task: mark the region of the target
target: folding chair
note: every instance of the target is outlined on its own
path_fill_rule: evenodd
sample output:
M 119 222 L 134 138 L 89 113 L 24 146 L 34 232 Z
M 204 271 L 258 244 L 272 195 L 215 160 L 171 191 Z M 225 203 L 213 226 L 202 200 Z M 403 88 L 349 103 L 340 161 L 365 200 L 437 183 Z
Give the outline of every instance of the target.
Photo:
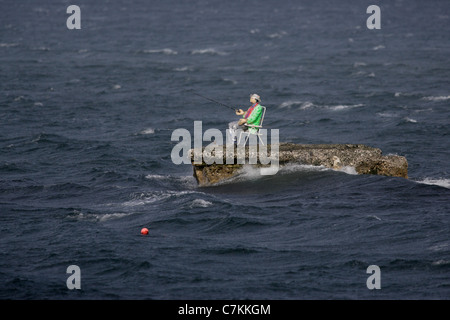
M 241 131 L 239 137 L 238 143 L 239 145 L 242 137 L 242 135 L 246 135 L 244 145 L 246 144 L 248 139 L 251 134 L 256 134 L 263 145 L 264 145 L 264 143 L 261 137 L 262 135 L 259 130 L 262 128 L 263 123 L 265 115 L 266 109 L 266 107 L 262 106 L 263 110 L 263 112 L 259 125 L 248 125 L 246 124 L 244 125 L 250 128 L 257 128 L 258 131 L 256 133 L 252 133 L 249 131 Z

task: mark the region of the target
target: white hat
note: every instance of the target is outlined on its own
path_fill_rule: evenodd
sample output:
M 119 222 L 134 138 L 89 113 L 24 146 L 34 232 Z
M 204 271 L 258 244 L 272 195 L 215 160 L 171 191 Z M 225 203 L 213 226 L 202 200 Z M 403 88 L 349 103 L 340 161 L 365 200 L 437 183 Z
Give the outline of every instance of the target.
M 249 97 L 252 98 L 253 98 L 259 102 L 261 102 L 261 99 L 259 95 L 257 94 L 253 94 Z

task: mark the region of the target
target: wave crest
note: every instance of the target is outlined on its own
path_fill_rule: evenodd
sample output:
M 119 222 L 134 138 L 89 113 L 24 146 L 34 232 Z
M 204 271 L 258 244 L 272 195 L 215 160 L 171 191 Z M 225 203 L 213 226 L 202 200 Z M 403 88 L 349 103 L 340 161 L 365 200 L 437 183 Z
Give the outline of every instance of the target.
M 191 51 L 191 54 L 195 55 L 198 54 L 205 54 L 216 55 L 223 56 L 227 55 L 227 53 L 222 51 L 217 50 L 213 48 L 208 48 L 204 49 L 196 49 Z
M 425 179 L 418 181 L 416 181 L 416 182 L 429 185 L 435 185 L 449 189 L 450 189 L 450 179 L 443 179 L 429 178 L 425 178 Z
M 443 101 L 450 100 L 450 95 L 446 96 L 430 96 L 422 98 L 422 100 L 433 101 Z

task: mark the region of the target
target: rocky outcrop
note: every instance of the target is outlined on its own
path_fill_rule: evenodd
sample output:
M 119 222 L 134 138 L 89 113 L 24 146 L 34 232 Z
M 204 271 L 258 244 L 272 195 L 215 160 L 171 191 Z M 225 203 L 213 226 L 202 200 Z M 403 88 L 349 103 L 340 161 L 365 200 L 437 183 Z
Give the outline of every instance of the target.
M 224 160 L 211 163 L 211 161 L 194 161 L 194 149 L 191 149 L 191 156 L 194 172 L 194 176 L 200 186 L 204 186 L 211 185 L 232 177 L 238 174 L 244 163 L 248 163 L 248 159 L 257 157 L 260 151 L 269 158 L 273 159 L 277 158 L 280 166 L 290 163 L 294 163 L 318 166 L 322 166 L 335 169 L 339 169 L 346 166 L 354 167 L 358 174 L 373 174 L 378 175 L 408 178 L 408 164 L 406 158 L 402 156 L 392 155 L 383 156 L 380 149 L 358 144 L 303 144 L 281 143 L 276 149 L 269 145 L 260 150 L 255 147 L 237 148 L 235 145 L 231 155 L 227 153 L 225 146 L 223 148 L 223 152 L 219 152 L 212 154 L 218 159 Z M 259 167 L 268 167 L 267 160 L 265 166 L 259 162 L 253 165 Z M 204 148 L 202 151 L 198 150 L 195 152 L 203 152 Z

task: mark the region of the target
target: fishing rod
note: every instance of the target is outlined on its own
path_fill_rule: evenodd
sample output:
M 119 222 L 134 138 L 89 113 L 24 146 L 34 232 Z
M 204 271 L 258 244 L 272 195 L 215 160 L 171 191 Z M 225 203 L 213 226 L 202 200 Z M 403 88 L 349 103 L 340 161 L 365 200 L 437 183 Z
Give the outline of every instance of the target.
M 220 102 L 213 99 L 207 97 L 195 92 L 191 92 L 194 93 L 196 95 L 197 95 L 205 99 L 216 103 L 233 110 L 235 111 L 239 110 L 235 108 Z

